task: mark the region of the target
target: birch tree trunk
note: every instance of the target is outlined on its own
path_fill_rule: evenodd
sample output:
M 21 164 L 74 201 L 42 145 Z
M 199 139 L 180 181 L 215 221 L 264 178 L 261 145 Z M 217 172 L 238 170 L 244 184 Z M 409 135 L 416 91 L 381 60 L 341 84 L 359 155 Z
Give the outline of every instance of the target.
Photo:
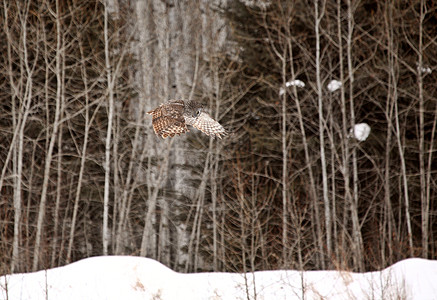
M 398 54 L 397 48 L 394 43 L 393 20 L 393 3 L 389 3 L 387 11 L 387 25 L 388 47 L 388 55 L 389 59 L 388 68 L 392 84 L 389 88 L 389 92 L 393 100 L 395 124 L 394 125 L 395 135 L 398 147 L 401 170 L 401 177 L 402 187 L 404 195 L 403 194 L 405 209 L 405 218 L 407 226 L 409 249 L 410 257 L 413 257 L 413 245 L 411 221 L 410 210 L 409 190 L 407 177 L 407 173 L 404 154 L 404 146 L 401 140 L 401 134 L 399 120 L 398 97 Z
M 357 161 L 356 150 L 355 147 L 352 151 L 353 184 L 353 191 L 351 199 L 352 229 L 353 230 L 352 234 L 354 242 L 353 247 L 355 249 L 354 259 L 355 265 L 360 271 L 364 271 L 363 258 L 363 243 L 358 213 L 358 178 Z M 353 17 L 353 9 L 351 1 L 347 0 L 347 18 L 348 22 L 347 37 L 347 60 L 348 68 L 349 86 L 350 108 L 350 123 L 351 129 L 355 124 L 355 120 L 354 93 L 354 68 L 352 60 L 353 58 L 352 54 L 354 22 Z
M 69 263 L 71 259 L 71 253 L 73 245 L 76 223 L 77 214 L 79 207 L 79 202 L 82 188 L 83 174 L 84 176 L 86 158 L 87 156 L 87 149 L 89 132 L 92 120 L 90 122 L 89 109 L 89 101 L 88 80 L 85 67 L 82 63 L 81 68 L 81 73 L 84 86 L 85 90 L 84 92 L 85 100 L 85 129 L 82 148 L 80 154 L 81 157 L 79 173 L 76 190 L 74 201 L 73 214 L 71 224 L 69 240 L 67 252 L 67 263 Z M 81 54 L 81 58 L 85 60 L 82 47 L 79 37 L 79 50 Z
M 109 209 L 109 202 L 110 192 L 109 188 L 110 182 L 110 176 L 111 140 L 112 126 L 114 110 L 113 80 L 112 79 L 110 60 L 109 53 L 109 43 L 108 20 L 108 5 L 105 0 L 104 21 L 104 31 L 105 53 L 105 63 L 107 79 L 108 103 L 108 121 L 106 137 L 105 148 L 105 159 L 104 164 L 105 174 L 103 214 L 102 241 L 103 239 L 103 255 L 108 255 L 108 247 L 110 238 L 109 233 L 108 227 Z
M 427 191 L 428 189 L 426 179 L 425 158 L 426 160 L 425 147 L 425 120 L 424 116 L 425 110 L 424 104 L 423 83 L 423 51 L 423 24 L 425 16 L 425 5 L 423 0 L 421 0 L 420 3 L 419 30 L 419 37 L 417 53 L 418 55 L 417 80 L 419 96 L 419 156 L 420 178 L 421 217 L 422 241 L 422 257 L 426 259 L 428 258 L 429 239 L 429 218 L 430 200 L 427 196 Z M 429 155 L 432 155 L 430 151 Z
M 55 15 L 56 23 L 56 31 L 57 35 L 56 40 L 56 54 L 55 59 L 56 63 L 55 70 L 57 85 L 56 97 L 55 101 L 56 105 L 54 115 L 53 128 L 50 137 L 49 145 L 45 159 L 44 174 L 39 208 L 38 213 L 34 252 L 33 255 L 32 271 L 37 271 L 40 255 L 40 249 L 42 234 L 42 230 L 46 207 L 48 186 L 54 146 L 55 144 L 59 126 L 60 115 L 63 95 L 62 94 L 62 87 L 64 78 L 62 78 L 62 72 L 61 68 L 64 57 L 64 45 L 62 35 L 63 29 L 61 26 L 61 12 L 59 6 L 59 0 L 56 0 L 56 11 Z
M 344 85 L 343 83 L 340 88 L 341 105 L 342 125 L 342 162 L 341 171 L 343 176 L 344 184 L 344 196 L 346 203 L 350 202 L 350 186 L 350 182 L 349 175 L 350 177 L 349 164 L 349 149 L 348 130 L 349 124 L 347 121 L 347 110 L 346 99 Z M 344 83 L 344 74 L 343 41 L 343 32 L 341 22 L 342 18 L 341 13 L 341 0 L 337 0 L 337 23 L 338 45 L 338 53 L 340 76 L 340 82 Z M 335 247 L 336 257 L 337 261 L 341 261 L 340 257 L 341 253 L 339 253 L 340 247 Z M 337 235 L 336 226 L 334 226 L 334 235 Z M 342 236 L 344 236 L 345 230 L 344 228 L 342 231 Z M 339 242 L 336 238 L 335 241 Z M 344 247 L 344 243 L 342 246 Z
M 282 228 L 282 247 L 283 245 L 282 254 L 282 263 L 285 268 L 287 259 L 287 252 L 288 246 L 287 235 L 289 234 L 288 229 L 288 194 L 287 196 L 288 188 L 288 161 L 287 120 L 287 93 L 283 92 L 282 99 L 281 124 L 282 167 Z M 282 80 L 284 92 L 286 90 L 286 58 L 287 48 L 284 44 L 282 59 Z
M 325 213 L 326 241 L 326 245 L 328 256 L 330 256 L 331 246 L 331 221 L 330 206 L 328 192 L 328 182 L 326 161 L 324 133 L 326 120 L 324 119 L 323 106 L 322 84 L 321 79 L 321 71 L 320 48 L 320 23 L 324 15 L 325 1 L 323 3 L 321 10 L 319 9 L 318 0 L 314 0 L 315 22 L 316 51 L 316 59 L 315 63 L 316 67 L 316 86 L 318 98 L 319 129 L 320 149 L 320 155 L 322 174 L 323 197 Z M 321 258 L 321 265 L 324 270 L 325 268 L 325 259 Z M 320 255 L 322 255 L 323 251 Z
M 316 242 L 318 249 L 319 253 L 316 257 L 321 261 L 321 253 L 323 253 L 323 238 L 320 220 L 320 209 L 318 200 L 318 196 L 313 169 L 312 165 L 313 165 L 310 153 L 308 142 L 307 135 L 305 127 L 304 115 L 302 111 L 301 102 L 297 92 L 296 86 L 293 86 L 293 98 L 296 106 L 297 114 L 302 141 L 305 157 L 305 167 L 308 173 L 309 181 L 309 192 L 312 203 L 313 201 L 314 216 L 316 236 Z M 288 38 L 287 41 L 290 60 L 292 62 L 294 61 L 294 58 L 291 38 Z M 303 248 L 299 247 L 298 254 L 300 267 L 303 267 L 303 264 L 301 263 L 302 249 Z M 290 65 L 290 71 L 292 78 L 296 77 L 294 68 L 292 63 Z
M 14 188 L 13 195 L 14 219 L 14 230 L 12 247 L 11 274 L 18 268 L 21 260 L 20 255 L 20 248 L 22 204 L 22 186 L 24 130 L 29 112 L 32 95 L 32 82 L 33 68 L 30 67 L 30 63 L 27 59 L 27 51 L 24 57 L 20 57 L 21 62 L 20 66 L 25 68 L 20 71 L 26 74 L 25 90 L 18 94 L 18 85 L 23 85 L 24 77 L 21 77 L 20 82 L 16 83 L 13 77 L 12 67 L 13 61 L 11 50 L 11 45 L 12 41 L 8 22 L 8 6 L 4 1 L 5 25 L 4 29 L 7 37 L 7 54 L 8 62 L 7 67 L 12 101 L 12 105 L 11 109 L 12 113 L 12 124 L 14 135 L 10 146 L 5 164 L 3 167 L 0 182 L 0 192 L 2 189 L 2 184 L 5 172 L 10 158 L 10 154 L 12 153 L 13 184 Z M 27 3 L 21 16 L 23 35 L 23 46 L 25 51 L 27 40 L 25 39 L 27 18 L 29 7 L 29 3 Z
M 381 254 L 382 260 L 384 267 L 386 264 L 386 260 L 390 264 L 393 258 L 393 245 L 392 240 L 394 224 L 394 220 L 391 199 L 391 168 L 390 164 L 392 143 L 392 138 L 393 126 L 392 122 L 393 116 L 393 103 L 392 98 L 389 93 L 387 93 L 385 111 L 387 118 L 387 130 L 385 148 L 385 159 L 384 182 L 384 210 L 383 233 L 382 244 L 381 249 L 382 253 Z M 391 76 L 388 76 L 388 87 L 392 86 L 391 82 L 392 78 Z M 386 247 L 386 243 L 389 252 L 388 255 L 388 260 L 385 252 Z

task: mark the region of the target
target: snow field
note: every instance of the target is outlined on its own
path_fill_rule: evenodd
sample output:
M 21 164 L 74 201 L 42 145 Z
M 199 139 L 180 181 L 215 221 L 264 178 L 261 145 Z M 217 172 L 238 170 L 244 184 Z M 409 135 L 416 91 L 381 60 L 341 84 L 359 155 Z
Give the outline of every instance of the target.
M 8 275 L 0 277 L 0 299 L 202 299 L 303 299 L 374 299 L 437 299 L 437 261 L 414 258 L 405 260 L 379 272 L 357 273 L 338 271 L 263 271 L 245 274 L 229 273 L 202 273 L 188 274 L 176 273 L 158 262 L 147 258 L 123 256 L 107 256 L 84 259 L 66 266 L 33 273 Z

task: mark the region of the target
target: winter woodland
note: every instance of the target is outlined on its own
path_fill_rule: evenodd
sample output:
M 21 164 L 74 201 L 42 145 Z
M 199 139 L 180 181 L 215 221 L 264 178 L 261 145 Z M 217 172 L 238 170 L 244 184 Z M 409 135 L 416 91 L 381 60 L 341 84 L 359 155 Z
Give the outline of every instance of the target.
M 437 71 L 437 7 L 434 1 L 314 0 L 229 1 L 187 0 L 101 0 L 3 0 L 0 4 L 0 270 L 0 275 L 59 267 L 91 256 L 112 255 L 141 256 L 151 258 L 178 272 L 220 271 L 245 272 L 280 269 L 378 271 L 406 258 L 437 258 Z M 194 129 L 183 136 L 165 139 L 155 136 L 147 111 L 170 99 L 198 100 L 231 133 L 225 139 L 212 139 Z

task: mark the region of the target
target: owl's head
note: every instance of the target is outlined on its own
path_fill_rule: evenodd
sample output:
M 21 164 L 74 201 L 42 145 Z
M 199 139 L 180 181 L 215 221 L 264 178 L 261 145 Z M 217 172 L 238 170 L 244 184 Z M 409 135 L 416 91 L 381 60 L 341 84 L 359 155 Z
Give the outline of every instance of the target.
M 196 118 L 200 115 L 204 108 L 202 104 L 196 101 L 186 101 L 185 104 L 184 114 L 187 116 L 194 118 Z

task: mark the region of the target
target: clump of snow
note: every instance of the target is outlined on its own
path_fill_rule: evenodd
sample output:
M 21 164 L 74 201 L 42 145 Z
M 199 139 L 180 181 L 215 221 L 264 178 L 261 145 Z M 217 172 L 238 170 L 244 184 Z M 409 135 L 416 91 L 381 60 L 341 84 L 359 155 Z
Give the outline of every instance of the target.
M 185 274 L 177 273 L 151 259 L 139 257 L 116 256 L 90 258 L 62 267 L 32 273 L 7 275 L 0 277 L 0 299 L 151 299 L 303 299 L 434 299 L 437 294 L 437 261 L 421 259 L 407 259 L 381 271 L 364 273 L 355 273 L 343 271 L 263 271 L 245 274 L 229 273 L 207 273 Z
M 431 74 L 432 72 L 431 68 L 429 67 L 425 67 L 421 66 L 423 67 L 418 66 L 418 70 L 420 74 Z
M 339 89 L 342 85 L 342 83 L 340 81 L 336 80 L 331 80 L 327 86 L 327 87 L 329 91 L 333 92 Z
M 303 81 L 299 80 L 294 80 L 286 82 L 286 87 L 295 86 L 302 88 L 305 87 L 305 83 Z
M 366 123 L 358 123 L 360 124 L 355 124 L 351 130 L 350 129 L 350 134 L 359 141 L 365 141 L 368 137 L 370 133 L 371 129 L 369 125 Z
M 292 80 L 285 83 L 286 88 L 287 87 L 294 86 L 301 88 L 305 87 L 305 83 L 303 81 L 299 80 Z M 279 95 L 281 96 L 285 93 L 285 89 L 281 87 L 279 91 Z

